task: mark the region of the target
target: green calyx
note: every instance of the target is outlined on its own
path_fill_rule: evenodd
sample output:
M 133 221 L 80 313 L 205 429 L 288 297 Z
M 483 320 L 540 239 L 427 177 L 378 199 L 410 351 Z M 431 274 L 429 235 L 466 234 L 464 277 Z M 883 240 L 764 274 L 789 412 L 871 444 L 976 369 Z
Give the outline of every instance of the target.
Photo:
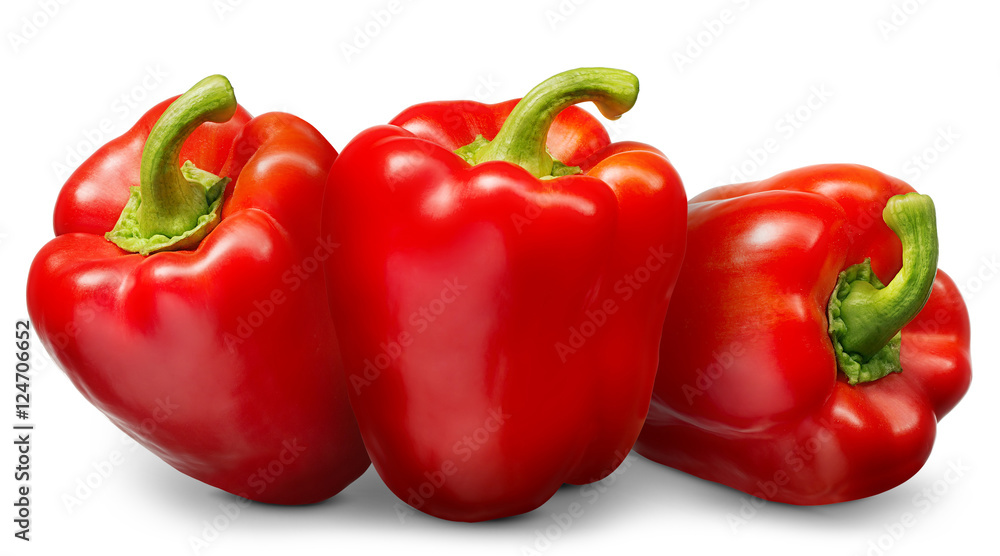
M 464 160 L 471 165 L 476 165 L 476 153 L 483 147 L 491 143 L 480 134 L 476 138 L 473 142 L 454 151 L 459 156 Z M 536 176 L 543 179 L 583 173 L 579 166 L 569 166 L 557 160 L 552 159 L 552 168 L 548 175 L 540 176 Z
M 204 122 L 227 122 L 235 113 L 237 105 L 231 84 L 222 75 L 214 75 L 200 81 L 168 107 L 155 124 L 144 145 L 140 170 L 140 185 L 131 189 L 129 199 L 113 229 L 105 235 L 107 239 L 127 251 L 147 255 L 161 251 L 193 249 L 221 222 L 221 203 L 225 187 L 230 180 L 200 169 L 189 161 L 179 166 L 180 151 L 186 139 Z
M 580 173 L 580 169 L 554 160 L 545 148 L 549 130 L 557 115 L 571 105 L 587 101 L 594 102 L 604 116 L 612 120 L 617 119 L 635 104 L 639 90 L 637 77 L 627 71 L 605 68 L 579 68 L 558 74 L 539 84 L 519 101 L 494 139 L 490 141 L 479 135 L 475 141 L 454 151 L 472 165 L 490 161 L 506 161 L 520 166 L 536 177 L 543 178 Z
M 202 188 L 206 206 L 205 213 L 199 216 L 192 226 L 179 234 L 170 236 L 155 233 L 147 237 L 141 232 L 140 216 L 143 212 L 141 187 L 131 187 L 129 199 L 115 227 L 105 237 L 126 251 L 147 255 L 161 251 L 183 250 L 194 249 L 221 220 L 220 208 L 224 189 L 229 180 L 199 169 L 187 160 L 180 170 L 186 182 Z
M 937 269 L 938 245 L 935 210 L 931 197 L 914 193 L 891 197 L 883 212 L 883 219 L 899 238 L 902 245 L 902 268 L 888 285 L 884 286 L 872 271 L 870 260 L 849 267 L 840 273 L 828 306 L 829 333 L 833 343 L 839 368 L 845 373 L 850 384 L 873 381 L 895 372 L 901 372 L 900 357 L 901 329 L 921 311 L 930 295 Z
M 845 351 L 843 343 L 839 338 L 846 333 L 847 327 L 842 317 L 842 303 L 852 290 L 862 288 L 861 284 L 867 284 L 877 291 L 885 288 L 871 269 L 870 258 L 863 262 L 849 267 L 840 274 L 828 307 L 829 332 L 833 341 L 838 367 L 848 378 L 850 384 L 873 381 L 894 372 L 901 372 L 900 359 L 901 332 L 897 332 L 874 356 L 866 359 L 862 354 Z

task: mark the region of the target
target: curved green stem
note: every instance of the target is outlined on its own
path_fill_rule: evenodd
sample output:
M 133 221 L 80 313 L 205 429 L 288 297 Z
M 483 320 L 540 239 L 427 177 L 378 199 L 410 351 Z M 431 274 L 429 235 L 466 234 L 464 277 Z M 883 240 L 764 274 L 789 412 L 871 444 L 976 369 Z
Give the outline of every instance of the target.
M 899 331 L 920 312 L 929 298 L 936 274 L 939 249 L 934 205 L 930 197 L 914 193 L 891 197 L 883 212 L 883 219 L 899 238 L 902 245 L 902 268 L 888 285 L 883 287 L 871 271 L 870 261 L 849 268 L 842 272 L 830 301 L 830 333 L 838 354 L 838 361 L 851 383 L 875 380 L 892 372 L 899 372 Z
M 106 237 L 126 250 L 144 254 L 165 250 L 187 249 L 196 246 L 219 221 L 218 206 L 223 189 L 228 181 L 196 167 L 188 161 L 179 166 L 180 153 L 185 141 L 203 122 L 227 122 L 236 112 L 237 104 L 231 84 L 222 75 L 213 75 L 202 80 L 170 104 L 155 124 L 144 145 L 140 169 L 140 186 L 133 189 L 131 197 L 114 229 Z
M 564 72 L 550 78 L 535 87 L 519 101 L 494 139 L 488 142 L 482 140 L 469 146 L 474 152 L 460 153 L 473 164 L 498 160 L 510 162 L 518 165 L 537 177 L 552 176 L 554 167 L 559 169 L 546 149 L 546 139 L 553 121 L 560 112 L 571 105 L 587 101 L 593 101 L 604 116 L 610 119 L 617 119 L 635 104 L 639 89 L 637 77 L 627 71 L 605 68 L 581 68 Z

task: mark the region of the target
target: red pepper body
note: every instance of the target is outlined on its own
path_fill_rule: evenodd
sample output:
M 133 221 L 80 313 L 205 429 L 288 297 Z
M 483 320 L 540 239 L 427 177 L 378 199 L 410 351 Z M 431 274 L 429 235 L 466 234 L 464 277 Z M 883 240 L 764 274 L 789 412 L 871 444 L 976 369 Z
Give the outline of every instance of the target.
M 826 308 L 840 271 L 869 257 L 875 272 L 886 284 L 901 268 L 900 241 L 880 218 L 889 197 L 913 191 L 907 184 L 863 166 L 823 165 L 788 172 L 760 182 L 715 188 L 693 198 L 689 206 L 688 252 L 664 325 L 660 364 L 648 419 L 635 449 L 650 459 L 768 500 L 807 505 L 831 503 L 870 496 L 899 485 L 918 471 L 930 454 L 937 421 L 953 408 L 969 387 L 970 377 L 968 313 L 956 286 L 946 274 L 939 270 L 930 298 L 918 316 L 902 329 L 901 371 L 872 382 L 850 385 L 838 369 L 829 335 Z
M 337 154 L 316 129 L 294 116 L 274 112 L 253 118 L 242 108 L 226 124 L 202 124 L 184 144 L 181 161 L 190 160 L 202 169 L 232 178 L 223 205 L 223 220 L 194 251 L 161 252 L 146 257 L 124 251 L 103 237 L 115 224 L 132 187 L 139 184 L 139 161 L 147 134 L 173 98 L 152 108 L 129 132 L 101 148 L 70 177 L 60 194 L 55 211 L 56 238 L 43 247 L 33 262 L 28 281 L 28 311 L 42 341 L 83 395 L 125 432 L 178 470 L 216 487 L 253 500 L 282 504 L 314 503 L 334 495 L 363 473 L 369 464 L 347 397 L 333 324 L 326 308 L 326 295 L 320 263 L 335 246 L 320 234 L 319 206 L 327 173 Z
M 516 165 L 496 160 L 471 166 L 451 152 L 481 136 L 493 140 L 517 100 L 494 105 L 465 102 L 432 103 L 411 107 L 387 125 L 366 130 L 345 147 L 331 173 L 324 209 L 324 229 L 341 245 L 327 265 L 331 302 L 343 346 L 352 403 L 371 458 L 382 479 L 399 498 L 425 513 L 452 520 L 477 521 L 522 513 L 542 505 L 563 483 L 584 484 L 604 477 L 618 466 L 630 449 L 645 417 L 656 365 L 659 331 L 684 249 L 685 194 L 670 163 L 651 146 L 611 144 L 604 128 L 588 113 L 573 106 L 559 113 L 546 140 L 552 156 L 568 165 L 581 165 L 582 174 L 540 180 Z

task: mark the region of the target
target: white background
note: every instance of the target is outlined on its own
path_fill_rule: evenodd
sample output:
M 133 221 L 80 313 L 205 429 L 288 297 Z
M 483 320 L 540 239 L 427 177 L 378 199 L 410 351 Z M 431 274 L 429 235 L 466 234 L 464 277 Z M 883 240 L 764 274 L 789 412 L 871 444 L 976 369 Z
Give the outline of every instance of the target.
M 804 165 L 829 162 L 860 162 L 904 179 L 937 201 L 942 251 L 939 264 L 963 287 L 972 315 L 974 376 L 971 392 L 942 423 L 930 461 L 910 482 L 874 498 L 826 507 L 752 506 L 749 496 L 656 465 L 633 454 L 613 485 L 562 489 L 547 505 L 526 516 L 475 525 L 450 523 L 419 514 L 400 521 L 393 507 L 396 500 L 372 470 L 329 502 L 304 508 L 251 505 L 233 513 L 234 498 L 180 474 L 141 448 L 132 448 L 117 429 L 82 397 L 40 348 L 33 355 L 32 542 L 13 540 L 14 450 L 9 439 L 0 453 L 0 553 L 61 554 L 87 547 L 86 554 L 191 554 L 191 538 L 211 541 L 202 554 L 292 553 L 521 554 L 527 548 L 546 554 L 598 554 L 652 550 L 659 553 L 780 554 L 969 554 L 979 542 L 996 548 L 998 361 L 998 186 L 1000 67 L 999 3 L 988 1 L 903 0 L 646 2 L 608 1 L 430 2 L 372 0 L 344 3 L 201 0 L 165 2 L 68 2 L 16 0 L 0 6 L 2 89 L 0 107 L 0 261 L 0 327 L 7 327 L 0 422 L 14 424 L 13 326 L 26 315 L 23 287 L 33 254 L 50 238 L 53 202 L 68 173 L 99 144 L 125 131 L 147 108 L 215 72 L 230 77 L 239 100 L 252 113 L 286 110 L 313 122 L 338 149 L 363 128 L 385 122 L 411 103 L 464 97 L 491 102 L 517 97 L 548 76 L 572 67 L 601 65 L 628 69 L 639 76 L 642 89 L 636 108 L 613 126 L 612 138 L 646 141 L 666 152 L 684 179 L 689 196 L 729 180 L 742 165 L 743 179 L 758 179 Z M 582 503 L 585 514 L 569 521 L 552 517 Z M 764 158 L 760 150 L 770 138 L 778 147 Z M 76 496 L 82 503 L 67 510 L 66 496 Z M 913 514 L 914 526 L 901 526 L 904 514 Z M 114 470 L 104 479 L 96 469 Z

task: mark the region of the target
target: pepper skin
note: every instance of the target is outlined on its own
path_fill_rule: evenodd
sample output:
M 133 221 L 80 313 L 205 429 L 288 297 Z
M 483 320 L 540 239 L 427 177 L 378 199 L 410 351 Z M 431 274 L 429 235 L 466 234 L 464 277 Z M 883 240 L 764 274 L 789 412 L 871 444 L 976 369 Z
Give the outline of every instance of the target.
M 612 143 L 596 119 L 570 104 L 592 99 L 607 117 L 616 117 L 631 107 L 639 88 L 633 75 L 616 70 L 584 69 L 565 72 L 543 83 L 521 100 L 492 105 L 469 102 L 436 102 L 410 107 L 387 125 L 365 130 L 346 146 L 331 172 L 324 208 L 324 231 L 342 245 L 326 264 L 332 312 L 341 336 L 352 404 L 374 466 L 386 484 L 401 500 L 430 515 L 457 521 L 480 521 L 523 513 L 541 506 L 564 483 L 585 484 L 609 475 L 629 452 L 646 414 L 656 366 L 660 328 L 683 253 L 686 198 L 680 180 L 668 160 L 649 145 Z
M 825 504 L 867 497 L 895 487 L 914 475 L 929 457 L 938 421 L 956 405 L 971 383 L 968 312 L 953 281 L 936 267 L 937 247 L 932 203 L 901 181 L 862 166 L 822 165 L 791 171 L 760 182 L 714 188 L 694 198 L 689 205 L 688 252 L 664 325 L 661 359 L 649 415 L 635 449 L 643 456 L 702 478 L 727 485 L 766 500 L 805 505 Z M 880 377 L 839 370 L 827 308 L 839 273 L 868 259 L 877 277 L 895 282 L 882 290 L 853 285 L 846 289 L 859 298 L 843 305 L 843 321 L 858 323 L 859 347 L 877 330 L 880 344 L 902 328 L 895 366 Z M 863 368 L 880 358 L 865 347 L 852 357 Z M 901 225 L 897 235 L 887 224 L 899 215 L 913 226 Z M 907 306 L 911 314 L 894 314 Z
M 369 462 L 349 405 L 333 323 L 326 308 L 326 295 L 320 263 L 335 246 L 320 234 L 319 205 L 327 175 L 337 153 L 313 126 L 289 114 L 271 113 L 253 118 L 237 104 L 226 79 L 215 75 L 194 86 L 194 93 L 222 97 L 229 117 L 198 125 L 204 118 L 184 122 L 199 127 L 190 135 L 166 136 L 167 155 L 154 186 L 178 175 L 178 161 L 190 160 L 200 169 L 231 178 L 221 204 L 221 220 L 195 248 L 142 254 L 127 252 L 106 238 L 130 197 L 130 187 L 139 187 L 144 146 L 153 127 L 176 98 L 155 106 L 123 135 L 98 150 L 66 181 L 55 208 L 55 237 L 39 251 L 30 270 L 27 291 L 28 310 L 43 343 L 82 394 L 123 431 L 178 470 L 208 484 L 249 499 L 276 504 L 308 504 L 332 497 L 364 472 Z M 143 205 L 155 204 L 148 190 L 143 190 Z M 168 202 L 156 214 L 169 210 Z

